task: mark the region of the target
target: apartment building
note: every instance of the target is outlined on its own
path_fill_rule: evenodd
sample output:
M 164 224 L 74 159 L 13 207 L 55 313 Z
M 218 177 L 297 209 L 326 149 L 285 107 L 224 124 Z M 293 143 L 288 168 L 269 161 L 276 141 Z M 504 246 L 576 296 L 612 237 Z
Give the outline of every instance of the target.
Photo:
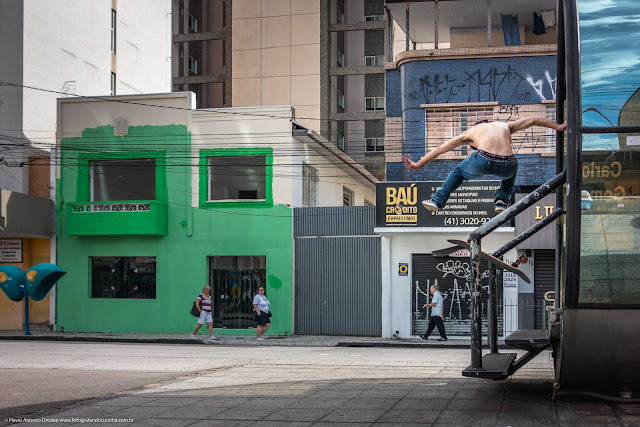
M 55 175 L 50 173 L 50 153 L 54 164 L 59 162 L 59 154 L 50 150 L 55 146 L 56 116 L 56 97 L 73 95 L 102 96 L 148 92 L 164 92 L 170 89 L 171 76 L 170 49 L 170 3 L 166 0 L 142 0 L 133 2 L 113 0 L 46 2 L 31 0 L 18 1 L 1 0 L 0 7 L 0 142 L 2 149 L 0 156 L 0 187 L 2 191 L 2 206 L 0 234 L 0 244 L 13 246 L 16 256 L 0 258 L 0 263 L 26 267 L 41 262 L 56 262 L 52 224 Z M 0 328 L 21 329 L 23 311 L 22 304 L 9 301 L 4 295 L 0 295 Z M 30 306 L 32 321 L 36 323 L 55 323 L 55 310 L 50 310 L 50 301 L 48 297 Z M 54 289 L 51 300 L 56 301 Z
M 384 178 L 384 63 L 390 59 L 388 22 L 383 0 L 172 0 L 173 28 L 172 67 L 174 91 L 190 90 L 197 94 L 197 108 L 291 105 L 295 108 L 296 122 L 318 132 L 379 178 Z
M 418 171 L 406 170 L 401 155 L 407 154 L 417 159 L 482 120 L 506 122 L 534 115 L 556 119 L 556 30 L 558 17 L 555 0 L 504 1 L 500 0 L 413 1 L 387 0 L 386 6 L 392 21 L 394 58 L 385 64 L 386 178 L 401 187 L 418 188 L 417 209 L 424 213 L 419 201 L 429 198 L 442 184 L 451 170 L 472 152 L 465 145 L 442 156 Z M 454 283 L 445 267 L 449 265 L 463 265 L 456 255 L 466 257 L 469 253 L 455 254 L 448 258 L 436 258 L 431 255 L 432 250 L 446 246 L 446 240 L 458 233 L 464 240 L 475 227 L 493 217 L 493 191 L 487 191 L 484 196 L 478 189 L 498 185 L 485 176 L 485 181 L 468 183 L 473 190 L 464 190 L 454 193 L 448 207 L 429 216 L 431 228 L 415 226 L 412 239 L 396 238 L 398 227 L 381 227 L 375 231 L 392 240 L 390 251 L 382 258 L 407 262 L 410 274 L 404 277 L 393 274 L 383 277 L 383 289 L 390 289 L 393 301 L 403 302 L 392 306 L 383 317 L 383 336 L 391 336 L 397 330 L 401 336 L 419 335 L 426 329 L 426 322 L 421 318 L 422 300 L 415 298 L 409 308 L 408 301 L 428 288 L 427 283 L 437 283 L 449 302 L 445 314 L 446 328 L 469 324 L 467 274 L 460 274 Z M 499 314 L 503 331 L 544 326 L 548 293 L 555 288 L 555 229 L 549 226 L 536 239 L 522 244 L 504 257 L 530 273 L 532 284 L 505 273 L 499 290 L 503 305 Z M 513 146 L 518 162 L 516 191 L 527 193 L 555 176 L 556 131 L 535 127 L 513 134 Z M 555 207 L 555 197 L 549 197 L 516 219 L 515 229 L 521 231 L 550 213 Z M 514 228 L 502 227 L 499 239 L 510 240 Z M 384 200 L 378 200 L 378 211 L 384 208 Z M 483 208 L 476 205 L 483 200 L 488 202 Z M 499 241 L 487 245 L 501 246 Z

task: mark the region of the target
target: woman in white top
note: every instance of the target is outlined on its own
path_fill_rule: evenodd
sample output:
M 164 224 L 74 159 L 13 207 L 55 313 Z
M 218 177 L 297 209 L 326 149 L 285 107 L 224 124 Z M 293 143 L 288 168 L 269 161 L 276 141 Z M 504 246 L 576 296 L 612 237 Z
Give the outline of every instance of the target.
M 258 289 L 258 294 L 254 295 L 253 304 L 255 314 L 255 318 L 257 325 L 257 340 L 264 340 L 263 335 L 269 328 L 271 324 L 270 315 L 270 304 L 265 295 L 265 287 L 261 285 Z
M 213 324 L 212 315 L 211 311 L 212 299 L 210 295 L 211 287 L 205 285 L 202 289 L 203 293 L 198 296 L 196 300 L 196 306 L 200 313 L 200 315 L 198 319 L 198 323 L 194 330 L 192 334 L 192 339 L 197 339 L 197 332 L 204 324 L 206 320 L 210 335 L 209 340 L 215 340 L 213 333 Z

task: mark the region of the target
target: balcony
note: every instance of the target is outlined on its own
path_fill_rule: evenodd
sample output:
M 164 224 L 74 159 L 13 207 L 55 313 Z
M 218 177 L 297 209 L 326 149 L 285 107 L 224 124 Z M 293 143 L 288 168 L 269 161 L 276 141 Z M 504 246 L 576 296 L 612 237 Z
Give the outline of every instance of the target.
M 166 236 L 168 232 L 168 208 L 166 202 L 153 200 L 145 201 L 70 203 L 66 205 L 66 234 L 70 235 L 85 236 L 112 235 L 149 235 Z

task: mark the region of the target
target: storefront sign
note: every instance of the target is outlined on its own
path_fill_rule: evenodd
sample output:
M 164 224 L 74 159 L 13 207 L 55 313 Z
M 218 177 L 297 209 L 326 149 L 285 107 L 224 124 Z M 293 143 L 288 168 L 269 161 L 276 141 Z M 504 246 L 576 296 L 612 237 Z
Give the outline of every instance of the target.
M 0 263 L 22 263 L 23 256 L 22 251 L 22 239 L 0 239 Z
M 423 207 L 421 202 L 430 198 L 442 186 L 442 182 L 432 181 L 425 182 L 381 182 L 376 185 L 376 227 L 479 227 L 495 216 L 494 207 L 494 192 L 499 186 L 499 181 L 466 181 L 452 194 L 445 208 L 437 212 L 432 212 Z
M 399 276 L 408 276 L 408 263 L 399 263 L 399 268 L 398 272 Z

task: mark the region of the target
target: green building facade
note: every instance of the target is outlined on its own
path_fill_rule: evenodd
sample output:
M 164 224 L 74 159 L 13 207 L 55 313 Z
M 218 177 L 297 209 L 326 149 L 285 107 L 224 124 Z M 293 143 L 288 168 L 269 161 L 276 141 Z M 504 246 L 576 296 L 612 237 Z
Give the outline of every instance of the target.
M 197 320 L 189 314 L 192 304 L 204 285 L 212 285 L 214 334 L 255 334 L 251 302 L 258 286 L 266 283 L 267 293 L 274 315 L 270 334 L 281 335 L 292 332 L 293 269 L 292 209 L 286 205 L 273 203 L 273 148 L 264 146 L 220 149 L 192 147 L 191 134 L 186 125 L 130 126 L 124 136 L 115 135 L 112 125 L 85 129 L 80 136 L 60 139 L 57 188 L 57 264 L 68 272 L 57 288 L 57 330 L 104 332 L 191 333 Z M 242 192 L 236 201 L 210 201 L 212 174 L 219 173 L 217 178 L 224 181 L 239 165 L 233 157 L 257 160 L 251 167 L 265 176 L 254 189 Z M 199 197 L 192 196 L 193 187 L 199 188 Z

